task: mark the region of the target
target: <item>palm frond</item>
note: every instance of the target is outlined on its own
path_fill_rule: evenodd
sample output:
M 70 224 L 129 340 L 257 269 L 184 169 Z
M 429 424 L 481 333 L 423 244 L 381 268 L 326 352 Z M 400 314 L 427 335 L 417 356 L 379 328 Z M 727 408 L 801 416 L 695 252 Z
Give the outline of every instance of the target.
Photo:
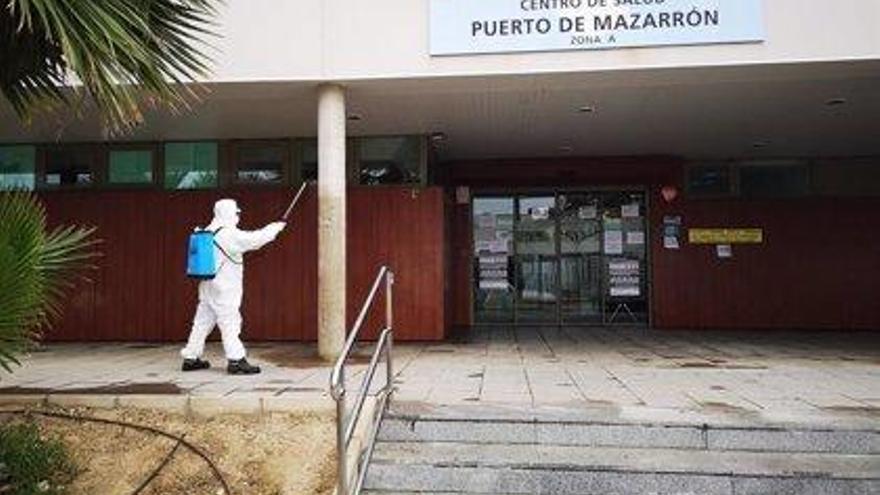
M 0 10 L 0 90 L 23 120 L 28 121 L 36 111 L 72 105 L 71 94 L 84 93 L 100 110 L 111 133 L 124 131 L 142 122 L 144 106 L 161 103 L 176 111 L 188 108 L 198 94 L 185 83 L 201 80 L 209 75 L 212 60 L 205 53 L 210 47 L 207 41 L 214 37 L 216 5 L 219 0 L 7 0 L 5 9 Z
M 42 334 L 53 318 L 59 316 L 64 294 L 71 286 L 77 271 L 87 266 L 97 255 L 94 249 L 97 242 L 93 237 L 94 229 L 73 226 L 59 227 L 51 231 L 46 230 L 46 213 L 42 204 L 33 194 L 26 192 L 0 192 L 0 367 L 10 371 L 12 364 L 18 364 L 16 356 L 27 350 Z

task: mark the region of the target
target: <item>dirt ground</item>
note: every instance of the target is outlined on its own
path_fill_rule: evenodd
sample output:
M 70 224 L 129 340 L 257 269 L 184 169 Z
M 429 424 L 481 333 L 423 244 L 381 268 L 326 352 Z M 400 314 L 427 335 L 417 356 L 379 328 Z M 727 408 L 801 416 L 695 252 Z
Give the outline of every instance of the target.
M 112 419 L 154 427 L 185 438 L 208 455 L 217 466 L 235 495 L 322 495 L 331 493 L 335 482 L 335 461 L 334 422 L 332 415 L 306 414 L 278 414 L 260 417 L 249 417 L 229 415 L 206 419 L 188 418 L 183 416 L 136 409 L 98 410 L 77 409 L 57 411 Z M 116 426 L 49 418 L 36 417 L 44 435 L 60 438 L 68 447 L 79 474 L 68 488 L 69 495 L 130 495 L 155 469 L 175 446 L 176 441 L 149 433 Z M 142 493 L 157 495 L 223 495 L 223 489 L 205 461 L 181 445 L 167 465 Z

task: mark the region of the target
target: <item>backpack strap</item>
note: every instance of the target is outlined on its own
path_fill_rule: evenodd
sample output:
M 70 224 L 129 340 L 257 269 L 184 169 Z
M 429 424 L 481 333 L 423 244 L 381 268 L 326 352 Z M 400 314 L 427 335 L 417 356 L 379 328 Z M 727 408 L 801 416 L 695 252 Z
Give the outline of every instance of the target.
M 213 243 L 229 261 L 235 264 L 241 265 L 244 261 L 236 261 L 233 257 L 229 255 L 223 247 L 218 243 L 216 239 L 216 235 L 224 228 L 221 227 L 211 233 L 215 236 Z

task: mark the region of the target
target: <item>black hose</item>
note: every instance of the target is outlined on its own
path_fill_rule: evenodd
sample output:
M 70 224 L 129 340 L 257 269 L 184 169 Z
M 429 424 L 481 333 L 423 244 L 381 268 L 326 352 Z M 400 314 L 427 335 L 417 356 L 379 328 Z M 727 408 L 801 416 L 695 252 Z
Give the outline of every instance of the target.
M 177 442 L 169 453 L 165 456 L 161 462 L 151 473 L 132 493 L 132 495 L 139 495 L 158 475 L 167 465 L 173 457 L 182 443 L 182 440 Z
M 215 464 L 201 449 L 187 441 L 182 437 L 163 431 L 153 427 L 109 419 L 74 415 L 57 412 L 20 409 L 0 409 L 0 414 L 37 415 L 46 417 L 78 421 L 83 421 L 124 427 L 148 432 L 168 438 L 176 441 L 203 459 L 210 467 L 215 477 L 221 484 L 224 490 L 227 495 L 233 495 L 226 481 Z

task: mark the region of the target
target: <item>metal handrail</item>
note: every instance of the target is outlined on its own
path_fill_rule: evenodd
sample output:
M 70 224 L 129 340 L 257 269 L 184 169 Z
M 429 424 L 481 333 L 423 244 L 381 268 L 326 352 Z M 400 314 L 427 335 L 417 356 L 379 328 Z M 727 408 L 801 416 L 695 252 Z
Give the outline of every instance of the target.
M 393 294 L 394 274 L 387 266 L 383 266 L 379 271 L 371 289 L 350 331 L 342 351 L 334 366 L 330 378 L 330 394 L 336 402 L 337 418 L 336 424 L 337 434 L 337 495 L 359 494 L 364 483 L 366 472 L 365 468 L 372 456 L 382 416 L 388 404 L 388 399 L 393 389 L 392 347 L 393 343 Z M 386 321 L 355 399 L 354 406 L 350 414 L 346 415 L 345 364 L 355 346 L 362 326 L 382 285 L 383 279 L 386 293 Z M 348 463 L 347 452 L 357 426 L 381 357 L 384 353 L 386 363 L 386 385 L 376 394 L 379 398 L 370 429 L 365 456 L 359 456 L 357 477 L 353 492 L 349 490 Z

